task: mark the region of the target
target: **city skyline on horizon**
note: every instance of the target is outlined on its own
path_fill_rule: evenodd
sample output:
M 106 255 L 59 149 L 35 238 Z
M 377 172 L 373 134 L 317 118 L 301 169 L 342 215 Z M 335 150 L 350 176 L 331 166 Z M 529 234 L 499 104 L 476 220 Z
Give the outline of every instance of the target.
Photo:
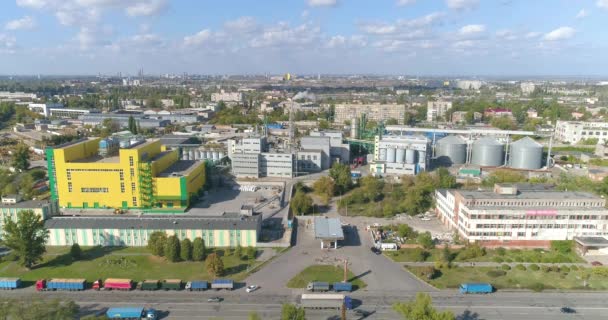
M 555 1 L 545 0 L 530 3 L 520 0 L 485 1 L 481 0 L 384 0 L 372 2 L 365 0 L 297 0 L 286 2 L 275 0 L 253 3 L 243 0 L 231 0 L 220 3 L 189 3 L 183 0 L 18 0 L 3 4 L 0 14 L 0 70 L 7 75 L 85 75 L 133 73 L 142 68 L 149 74 L 254 75 L 272 74 L 385 75 L 489 77 L 608 77 L 608 65 L 605 61 L 606 37 L 601 28 L 608 15 L 608 0 Z

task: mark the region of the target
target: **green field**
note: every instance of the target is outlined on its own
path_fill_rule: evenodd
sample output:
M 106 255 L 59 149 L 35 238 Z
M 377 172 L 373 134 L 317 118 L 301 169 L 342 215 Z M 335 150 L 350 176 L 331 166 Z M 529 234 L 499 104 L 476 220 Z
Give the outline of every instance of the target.
M 309 282 L 315 281 L 328 282 L 330 283 L 343 281 L 343 269 L 332 265 L 313 265 L 306 268 L 293 278 L 287 283 L 287 288 L 305 288 Z M 348 271 L 347 280 L 353 284 L 354 290 L 365 288 L 366 284 L 355 276 L 352 272 Z
M 567 272 L 563 271 L 550 271 L 548 272 L 540 270 L 536 271 L 530 270 L 518 270 L 514 268 L 507 271 L 505 275 L 501 276 L 492 276 L 487 273 L 492 270 L 500 270 L 500 268 L 492 267 L 463 267 L 441 268 L 438 275 L 433 280 L 428 280 L 422 273 L 425 267 L 405 267 L 410 271 L 421 279 L 438 288 L 457 288 L 461 283 L 472 282 L 486 282 L 491 284 L 498 289 L 508 288 L 521 289 L 534 289 L 535 285 L 543 284 L 544 289 L 579 289 L 602 290 L 608 290 L 608 278 L 606 275 L 592 274 L 587 280 L 587 287 L 584 287 L 585 280 L 583 275 L 590 272 L 590 269 L 571 270 Z
M 499 254 L 498 250 L 494 249 L 486 249 L 486 254 L 482 256 L 473 258 L 464 258 L 458 255 L 462 250 L 450 250 L 454 257 L 454 261 L 459 262 L 481 262 L 514 263 L 583 263 L 586 262 L 574 252 L 564 254 L 549 250 L 533 249 L 516 249 L 506 250 L 503 256 Z M 442 249 L 438 248 L 427 250 L 424 256 L 420 256 L 420 249 L 408 249 L 410 248 L 391 252 L 385 252 L 384 254 L 396 262 L 433 262 L 442 256 Z
M 7 277 L 19 277 L 28 284 L 42 278 L 84 278 L 90 281 L 108 278 L 127 278 L 139 281 L 146 279 L 171 279 L 192 280 L 196 279 L 209 280 L 213 278 L 206 272 L 205 262 L 181 262 L 171 263 L 162 258 L 151 255 L 145 248 L 133 247 L 129 248 L 109 247 L 82 247 L 83 257 L 75 262 L 70 255 L 68 247 L 55 247 L 49 249 L 42 262 L 30 271 L 22 267 L 15 262 L 9 262 L 5 261 L 0 264 L 1 275 Z M 240 260 L 235 255 L 223 256 L 225 252 L 221 249 L 216 249 L 215 252 L 222 256 L 225 270 L 225 277 L 238 281 L 244 279 L 255 260 Z M 208 250 L 208 254 L 213 251 Z

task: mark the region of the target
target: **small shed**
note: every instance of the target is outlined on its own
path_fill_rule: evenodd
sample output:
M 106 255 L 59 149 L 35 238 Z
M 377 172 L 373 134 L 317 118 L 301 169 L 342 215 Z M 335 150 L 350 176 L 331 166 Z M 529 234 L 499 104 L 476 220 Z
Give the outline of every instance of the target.
M 341 222 L 339 218 L 315 217 L 314 222 L 315 239 L 321 240 L 321 248 L 331 248 L 332 246 L 337 249 L 339 240 L 344 240 L 344 235 Z
M 590 254 L 595 255 L 604 255 L 608 254 L 608 239 L 601 237 L 595 236 L 597 237 L 574 237 L 575 242 L 577 251 L 582 255 Z

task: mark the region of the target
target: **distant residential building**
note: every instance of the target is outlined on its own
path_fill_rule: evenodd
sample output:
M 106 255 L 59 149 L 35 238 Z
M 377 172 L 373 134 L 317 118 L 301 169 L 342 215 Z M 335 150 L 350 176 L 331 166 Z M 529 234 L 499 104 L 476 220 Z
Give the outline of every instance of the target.
M 466 119 L 467 111 L 456 111 L 452 113 L 452 120 L 451 118 L 452 123 L 466 123 L 467 121 Z M 482 118 L 482 114 L 478 112 L 473 112 L 473 122 L 477 122 L 481 120 Z
M 527 112 L 527 117 L 530 118 L 538 118 L 538 112 L 534 109 L 528 109 Z
M 395 119 L 399 124 L 403 124 L 404 117 L 406 110 L 405 104 L 335 104 L 335 114 L 334 123 L 342 124 L 346 121 L 351 121 L 360 118 L 364 113 L 368 120 L 378 121 L 376 122 L 385 121 L 391 119 Z
M 596 138 L 602 144 L 608 141 L 608 123 L 604 122 L 593 122 L 571 121 L 564 121 L 558 120 L 555 129 L 555 138 L 562 142 L 567 142 L 573 144 L 578 143 L 581 139 Z
M 62 118 L 70 118 L 75 119 L 82 115 L 84 115 L 94 113 L 99 113 L 99 111 L 95 110 L 82 109 L 60 108 L 51 108 L 50 111 L 50 115 L 51 117 Z
M 32 100 L 37 99 L 37 95 L 33 93 L 17 92 L 0 91 L 0 99 L 5 99 L 26 100 Z
M 396 90 L 396 94 L 399 95 L 409 95 L 409 90 L 405 89 L 399 89 L 401 90 Z
M 427 121 L 431 122 L 436 121 L 443 119 L 447 111 L 452 108 L 452 101 L 429 101 L 427 105 Z
M 578 120 L 582 118 L 583 116 L 584 118 L 584 113 L 575 111 L 570 113 L 572 114 L 571 115 L 573 119 Z
M 534 92 L 535 88 L 536 88 L 534 83 L 530 82 L 522 82 L 520 85 L 521 90 L 524 95 L 528 95 Z
M 463 90 L 478 90 L 482 87 L 483 83 L 482 81 L 476 80 L 459 80 L 457 81 L 456 82 L 456 87 Z
M 211 96 L 211 101 L 214 102 L 218 102 L 222 101 L 226 103 L 239 103 L 243 102 L 244 98 L 243 93 L 241 92 L 226 92 L 222 90 L 218 93 L 212 93 Z
M 489 108 L 484 111 L 484 116 L 485 118 L 492 117 L 502 117 L 506 116 L 509 117 L 513 117 L 512 111 L 510 109 L 498 108 Z
M 586 98 L 585 101 L 587 104 L 594 105 L 599 102 L 599 98 L 595 97 L 589 97 L 591 98 Z

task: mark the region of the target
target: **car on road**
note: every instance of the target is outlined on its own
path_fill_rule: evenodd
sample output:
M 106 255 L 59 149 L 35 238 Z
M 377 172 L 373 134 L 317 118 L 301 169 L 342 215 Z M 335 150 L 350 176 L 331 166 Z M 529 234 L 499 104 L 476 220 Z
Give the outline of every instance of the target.
M 207 299 L 207 302 L 220 302 L 224 299 L 220 297 L 211 297 Z
M 567 313 L 569 314 L 576 313 L 576 310 L 572 308 L 568 307 L 563 307 L 560 309 L 561 313 Z
M 364 317 L 368 316 L 370 313 L 368 311 L 357 309 L 356 308 L 353 312 L 353 313 L 355 316 Z
M 423 217 L 422 219 L 421 217 L 421 221 L 431 221 L 431 218 L 427 217 Z
M 380 255 L 381 254 L 381 250 L 376 247 L 371 247 L 371 251 L 377 255 Z
M 246 287 L 246 292 L 249 293 L 257 290 L 258 288 L 259 290 L 259 286 L 257 285 L 251 285 Z
M 604 265 L 600 262 L 598 261 L 595 261 L 591 262 L 591 265 L 594 266 L 600 266 Z

